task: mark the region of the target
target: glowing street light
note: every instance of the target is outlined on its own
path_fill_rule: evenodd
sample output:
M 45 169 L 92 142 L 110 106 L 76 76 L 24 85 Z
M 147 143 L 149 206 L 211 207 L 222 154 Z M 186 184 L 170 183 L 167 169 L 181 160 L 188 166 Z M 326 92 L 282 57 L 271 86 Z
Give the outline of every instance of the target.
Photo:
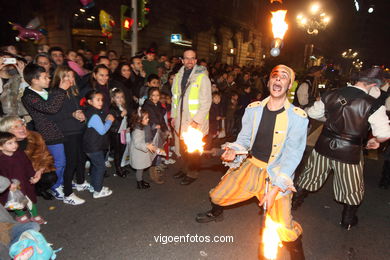
M 342 53 L 342 57 L 346 59 L 353 59 L 357 57 L 358 56 L 358 52 L 351 49 L 349 49 L 347 50 Z
M 320 5 L 317 3 L 315 3 L 310 6 L 310 11 L 312 14 L 316 14 L 320 9 Z
M 309 7 L 310 12 L 307 14 L 301 14 L 303 13 L 298 14 L 296 18 L 299 26 L 304 29 L 305 29 L 308 34 L 318 35 L 316 34 L 318 34 L 320 30 L 324 30 L 329 23 L 331 19 L 326 13 L 322 11 L 320 4 L 316 3 L 314 3 Z

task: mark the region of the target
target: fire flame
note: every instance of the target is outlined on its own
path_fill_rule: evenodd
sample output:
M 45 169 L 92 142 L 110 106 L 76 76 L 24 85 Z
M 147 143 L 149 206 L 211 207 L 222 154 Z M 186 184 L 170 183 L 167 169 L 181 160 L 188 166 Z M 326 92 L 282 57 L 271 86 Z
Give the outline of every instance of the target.
M 272 14 L 271 22 L 272 24 L 272 30 L 275 40 L 276 38 L 283 39 L 284 36 L 288 28 L 288 24 L 285 22 L 285 18 L 287 11 L 288 10 L 277 10 L 279 11 L 271 12 Z
M 281 243 L 277 230 L 280 224 L 273 221 L 269 215 L 266 215 L 265 226 L 263 232 L 262 238 L 263 248 L 263 254 L 266 259 L 275 259 L 277 258 L 278 248 Z
M 188 153 L 192 153 L 198 150 L 201 154 L 203 152 L 205 143 L 202 141 L 203 137 L 203 133 L 200 131 L 190 126 L 191 127 L 188 127 L 187 131 L 182 133 L 182 136 L 184 140 L 185 145 L 186 143 Z

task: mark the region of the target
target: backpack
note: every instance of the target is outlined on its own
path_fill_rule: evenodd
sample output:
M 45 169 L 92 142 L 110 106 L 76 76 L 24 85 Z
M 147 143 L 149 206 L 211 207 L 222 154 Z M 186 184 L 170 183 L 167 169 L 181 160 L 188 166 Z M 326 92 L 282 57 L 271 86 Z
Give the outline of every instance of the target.
M 31 229 L 22 233 L 18 241 L 13 244 L 10 248 L 9 253 L 11 257 L 15 260 L 22 260 L 26 259 L 33 260 L 48 260 L 56 258 L 56 253 L 62 249 L 56 250 L 52 250 L 51 246 L 40 232 Z

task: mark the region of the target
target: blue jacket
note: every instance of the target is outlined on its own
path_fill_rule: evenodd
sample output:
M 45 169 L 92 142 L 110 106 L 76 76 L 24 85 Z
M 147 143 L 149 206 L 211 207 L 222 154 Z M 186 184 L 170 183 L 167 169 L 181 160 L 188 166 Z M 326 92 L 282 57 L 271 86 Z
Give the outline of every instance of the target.
M 285 111 L 279 114 L 276 119 L 271 156 L 267 166 L 267 171 L 271 180 L 272 185 L 278 186 L 284 192 L 280 195 L 286 195 L 295 189 L 293 185 L 294 172 L 301 160 L 306 146 L 308 121 L 306 113 L 301 109 L 290 104 L 286 98 L 284 106 Z M 242 121 L 242 128 L 235 142 L 230 147 L 236 150 L 251 150 L 253 143 L 255 140 L 262 115 L 263 110 L 269 99 L 267 99 L 249 104 L 245 111 Z M 237 156 L 236 160 L 243 159 Z

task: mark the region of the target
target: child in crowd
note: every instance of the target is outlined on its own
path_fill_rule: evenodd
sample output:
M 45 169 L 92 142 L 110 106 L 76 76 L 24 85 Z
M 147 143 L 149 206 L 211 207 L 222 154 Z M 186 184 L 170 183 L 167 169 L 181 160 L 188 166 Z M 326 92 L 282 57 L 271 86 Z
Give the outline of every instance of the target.
M 148 183 L 143 180 L 143 174 L 144 170 L 150 167 L 154 158 L 154 153 L 158 150 L 152 143 L 153 138 L 149 124 L 149 115 L 144 109 L 139 109 L 137 113 L 133 115 L 132 126 L 133 130 L 132 135 L 132 139 L 130 149 L 130 163 L 132 167 L 136 169 L 137 189 L 146 189 L 150 187 L 149 183 Z
M 227 137 L 231 137 L 234 133 L 234 129 L 235 125 L 236 115 L 238 108 L 238 98 L 239 98 L 237 93 L 233 92 L 230 97 L 230 98 L 227 103 L 225 118 L 225 127 L 226 135 Z
M 63 142 L 66 159 L 66 165 L 64 173 L 64 179 L 63 186 L 64 198 L 63 202 L 66 204 L 75 205 L 83 204 L 85 201 L 77 196 L 72 189 L 72 183 L 76 171 L 77 180 L 76 189 L 80 191 L 89 189 L 90 185 L 89 183 L 85 181 L 85 165 L 86 157 L 83 151 L 82 143 L 83 133 L 85 129 L 85 116 L 79 105 L 80 97 L 76 84 L 74 71 L 66 66 L 59 65 L 56 69 L 53 78 L 51 90 L 58 89 L 61 81 L 68 80 L 72 83 L 70 88 L 67 91 L 67 95 L 60 111 L 50 117 L 61 130 L 64 136 L 64 140 Z
M 121 89 L 117 88 L 113 88 L 111 91 L 111 100 L 110 113 L 114 116 L 115 120 L 112 125 L 110 129 L 110 137 L 111 143 L 110 141 L 111 148 L 114 153 L 114 163 L 116 170 L 116 174 L 121 177 L 125 178 L 127 174 L 126 170 L 121 167 L 121 163 L 122 159 L 125 149 L 126 145 L 121 142 L 121 134 L 123 140 L 123 135 L 125 136 L 126 132 L 128 128 L 127 119 L 127 113 L 124 93 Z
M 157 74 L 150 74 L 147 78 L 146 84 L 145 85 L 141 87 L 140 92 L 139 104 L 141 107 L 148 98 L 148 94 L 149 88 L 154 87 L 160 88 L 160 80 Z
M 209 126 L 208 141 L 207 143 L 209 147 L 207 148 L 212 148 L 212 140 L 217 137 L 218 137 L 219 132 L 221 129 L 221 122 L 223 118 L 222 116 L 223 111 L 221 103 L 221 97 L 220 93 L 216 92 L 212 93 L 212 104 L 210 108 L 209 117 Z
M 108 188 L 103 186 L 104 174 L 106 170 L 105 161 L 105 152 L 108 148 L 109 144 L 109 139 L 107 134 L 115 118 L 110 114 L 106 114 L 103 109 L 103 94 L 96 90 L 90 90 L 85 97 L 88 104 L 85 113 L 87 128 L 84 133 L 83 138 L 83 148 L 91 162 L 91 185 L 94 191 L 93 198 L 100 198 L 110 196 L 113 192 Z
M 163 157 L 163 162 L 166 164 L 174 164 L 176 161 L 171 158 L 170 157 L 170 149 L 171 143 L 173 147 L 174 145 L 174 141 L 172 137 L 172 132 L 174 131 L 170 125 L 172 120 L 171 115 L 171 106 L 172 108 L 171 101 L 171 96 L 168 95 L 163 92 L 161 92 L 160 97 L 160 101 L 161 105 L 166 112 L 164 116 L 164 118 L 165 122 L 168 127 L 168 129 L 169 133 L 167 142 L 164 145 L 164 150 L 166 154 L 164 159 Z
M 26 88 L 21 99 L 24 106 L 32 118 L 34 127 L 42 136 L 48 148 L 54 159 L 54 165 L 56 169 L 57 178 L 57 182 L 51 187 L 51 191 L 54 197 L 59 200 L 63 200 L 64 196 L 62 186 L 63 182 L 63 178 L 66 162 L 63 142 L 64 136 L 61 130 L 55 122 L 51 119 L 51 115 L 58 113 L 61 109 L 64 103 L 67 91 L 73 83 L 69 80 L 60 80 L 59 87 L 48 92 L 46 90 L 49 86 L 50 81 L 48 72 L 41 66 L 34 64 L 30 64 L 25 67 L 23 72 L 25 80 L 31 87 Z
M 24 223 L 31 221 L 41 224 L 46 224 L 46 221 L 40 216 L 38 214 L 36 205 L 37 201 L 34 184 L 40 180 L 43 170 L 35 172 L 31 162 L 23 151 L 18 150 L 18 144 L 14 135 L 7 132 L 0 132 L 0 175 L 5 177 L 11 180 L 16 178 L 20 183 L 20 188 L 23 194 L 27 196 L 32 203 L 32 205 L 27 205 L 31 216 L 30 220 L 24 210 L 14 210 L 17 216 L 16 220 L 19 222 Z M 8 192 L 4 192 L 0 195 L 1 203 L 5 204 L 8 196 Z M 17 188 L 13 183 L 9 190 L 14 190 Z
M 161 137 L 163 142 L 165 141 L 167 134 L 168 128 L 166 123 L 164 119 L 164 115 L 166 114 L 166 110 L 162 106 L 160 102 L 160 90 L 156 87 L 150 87 L 148 94 L 148 100 L 146 100 L 142 108 L 149 114 L 149 125 L 151 128 L 153 137 L 158 133 L 157 130 L 160 129 Z M 157 155 L 153 162 L 152 166 L 150 169 L 150 176 L 153 181 L 158 184 L 163 184 L 164 182 L 160 177 L 158 171 L 162 172 L 164 166 L 161 162 L 161 156 Z

